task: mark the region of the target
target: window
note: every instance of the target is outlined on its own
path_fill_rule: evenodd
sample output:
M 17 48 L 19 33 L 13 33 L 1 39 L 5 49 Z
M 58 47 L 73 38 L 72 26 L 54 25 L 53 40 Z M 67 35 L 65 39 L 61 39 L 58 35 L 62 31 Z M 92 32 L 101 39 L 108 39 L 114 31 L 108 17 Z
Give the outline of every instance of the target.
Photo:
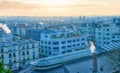
M 12 59 L 9 59 L 9 63 L 12 63 Z
M 53 49 L 59 49 L 59 47 L 53 47 Z
M 76 48 L 75 51 L 79 51 L 80 49 L 81 48 Z
M 35 55 L 33 55 L 33 59 L 35 59 Z
M 99 41 L 101 38 L 102 37 L 98 37 Z
M 106 38 L 109 40 L 110 40 L 110 38 Z
M 59 45 L 59 42 L 53 42 L 53 45 Z
M 62 51 L 62 54 L 67 53 L 64 51 Z
M 84 45 L 84 43 L 81 43 L 81 45 Z
M 111 34 L 107 33 L 107 37 L 108 36 Z
M 3 53 L 3 48 L 1 48 L 1 53 Z
M 73 44 L 73 47 L 75 47 L 75 44 Z
M 101 35 L 100 31 L 98 34 L 99 35 Z
M 100 44 L 102 42 L 99 41 L 98 43 Z
M 22 55 L 25 55 L 25 52 L 23 50 Z
M 72 41 L 75 42 L 75 40 Z
M 49 36 L 45 35 L 45 39 L 46 38 Z
M 44 48 L 42 44 L 41 48 Z
M 23 51 L 25 48 L 25 46 L 22 46 Z
M 27 45 L 27 49 L 29 49 L 29 45 Z
M 61 34 L 61 37 L 66 36 L 63 34 Z
M 115 36 L 112 36 L 112 38 L 115 38 Z
M 66 46 L 69 48 L 72 46 L 70 45 Z
M 50 49 L 51 49 L 51 47 L 47 47 Z
M 45 41 L 45 44 L 47 44 L 47 41 Z
M 47 49 L 47 46 L 45 46 L 45 49 Z
M 63 41 L 62 40 L 62 44 L 65 44 L 67 42 Z
M 65 49 L 66 47 L 67 46 L 62 46 L 62 49 Z
M 77 39 L 77 41 L 80 41 L 80 39 Z
M 47 51 L 44 52 L 47 53 Z
M 1 56 L 2 60 L 4 57 L 3 53 Z
M 16 63 L 16 59 L 14 59 L 13 62 Z
M 67 43 L 71 43 L 71 40 L 68 40 Z
M 43 49 L 41 52 L 44 53 Z
M 51 55 L 51 52 L 49 52 L 49 55 Z
M 107 38 L 103 37 L 103 41 L 104 40 Z
M 27 51 L 27 54 L 29 54 L 29 51 Z
M 17 53 L 20 55 L 20 52 Z
M 16 57 L 15 53 L 13 53 L 13 57 Z
M 43 41 L 40 42 L 43 43 Z
M 12 58 L 12 54 L 10 52 L 9 54 L 9 58 Z
M 35 48 L 35 45 L 33 43 L 32 48 Z
M 84 41 L 86 39 L 82 38 L 81 41 Z
M 77 46 L 80 46 L 80 44 L 77 44 Z
M 67 52 L 72 52 L 72 50 L 68 50 Z
M 51 42 L 48 42 L 48 44 L 51 44 Z
M 109 29 L 106 30 L 109 31 Z

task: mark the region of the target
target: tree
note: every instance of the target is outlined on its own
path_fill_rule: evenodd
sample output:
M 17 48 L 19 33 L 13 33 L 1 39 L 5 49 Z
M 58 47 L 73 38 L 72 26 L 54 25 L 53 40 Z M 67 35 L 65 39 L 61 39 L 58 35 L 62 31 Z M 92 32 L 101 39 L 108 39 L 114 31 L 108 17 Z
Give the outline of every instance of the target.
M 12 72 L 8 69 L 4 69 L 4 63 L 3 65 L 1 58 L 0 61 L 0 73 L 10 73 Z

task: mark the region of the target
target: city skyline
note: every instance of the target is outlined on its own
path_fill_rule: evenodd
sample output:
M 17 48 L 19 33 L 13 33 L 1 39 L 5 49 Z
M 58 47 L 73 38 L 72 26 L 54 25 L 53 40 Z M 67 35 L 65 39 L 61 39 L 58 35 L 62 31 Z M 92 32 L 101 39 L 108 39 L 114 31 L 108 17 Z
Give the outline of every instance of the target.
M 111 1 L 107 0 L 1 0 L 0 3 L 0 16 L 7 16 L 5 15 L 10 16 L 70 16 L 87 15 L 93 16 L 96 15 L 101 16 L 106 15 L 104 16 L 120 15 L 119 10 L 120 12 L 120 4 L 119 6 L 120 1 L 118 0 L 109 0 Z

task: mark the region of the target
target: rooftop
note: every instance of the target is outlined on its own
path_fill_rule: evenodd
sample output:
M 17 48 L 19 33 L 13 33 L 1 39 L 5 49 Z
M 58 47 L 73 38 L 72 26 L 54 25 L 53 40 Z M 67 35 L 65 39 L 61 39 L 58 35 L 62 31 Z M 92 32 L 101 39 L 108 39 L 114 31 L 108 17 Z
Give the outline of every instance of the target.
M 0 47 L 7 47 L 11 46 L 20 45 L 28 44 L 37 42 L 38 41 L 30 40 L 19 40 L 15 41 L 11 41 L 3 42 L 0 44 Z
M 26 70 L 19 72 L 22 73 L 27 73 L 25 72 L 34 73 L 92 73 L 93 66 L 92 62 L 92 58 L 90 54 L 90 50 L 88 49 L 85 50 L 68 54 L 61 55 L 50 57 L 49 57 L 42 59 L 38 60 L 37 62 L 32 64 L 33 66 L 30 67 Z M 108 62 L 107 60 L 109 60 L 107 56 L 107 52 L 111 51 L 112 50 L 118 49 L 120 47 L 120 43 L 112 43 L 112 46 L 111 44 L 107 45 L 103 45 L 107 47 L 103 48 L 105 47 L 99 48 L 98 47 L 96 52 L 100 55 L 97 55 L 98 72 L 101 73 L 112 73 L 114 71 L 114 67 L 109 63 Z M 35 65 L 39 67 L 39 66 L 43 67 L 42 66 L 44 67 L 47 66 L 47 68 L 49 64 L 53 64 L 53 62 L 55 63 L 60 62 L 62 62 L 62 64 L 61 66 L 49 69 L 43 70 L 38 69 L 38 70 L 33 67 Z M 73 60 L 72 60 L 68 62 L 67 60 L 71 60 L 69 59 L 75 59 Z M 67 61 L 65 62 L 67 63 L 63 63 L 62 61 Z M 103 70 L 100 69 L 103 68 Z

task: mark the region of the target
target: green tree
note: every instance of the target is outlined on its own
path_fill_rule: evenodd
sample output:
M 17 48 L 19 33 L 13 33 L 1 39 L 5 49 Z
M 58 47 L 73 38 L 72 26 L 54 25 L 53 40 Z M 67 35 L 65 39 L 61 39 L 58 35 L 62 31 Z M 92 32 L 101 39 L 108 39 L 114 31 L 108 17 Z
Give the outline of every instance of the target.
M 5 69 L 4 67 L 4 63 L 3 65 L 2 61 L 0 57 L 0 73 L 10 73 L 12 72 L 8 69 Z

